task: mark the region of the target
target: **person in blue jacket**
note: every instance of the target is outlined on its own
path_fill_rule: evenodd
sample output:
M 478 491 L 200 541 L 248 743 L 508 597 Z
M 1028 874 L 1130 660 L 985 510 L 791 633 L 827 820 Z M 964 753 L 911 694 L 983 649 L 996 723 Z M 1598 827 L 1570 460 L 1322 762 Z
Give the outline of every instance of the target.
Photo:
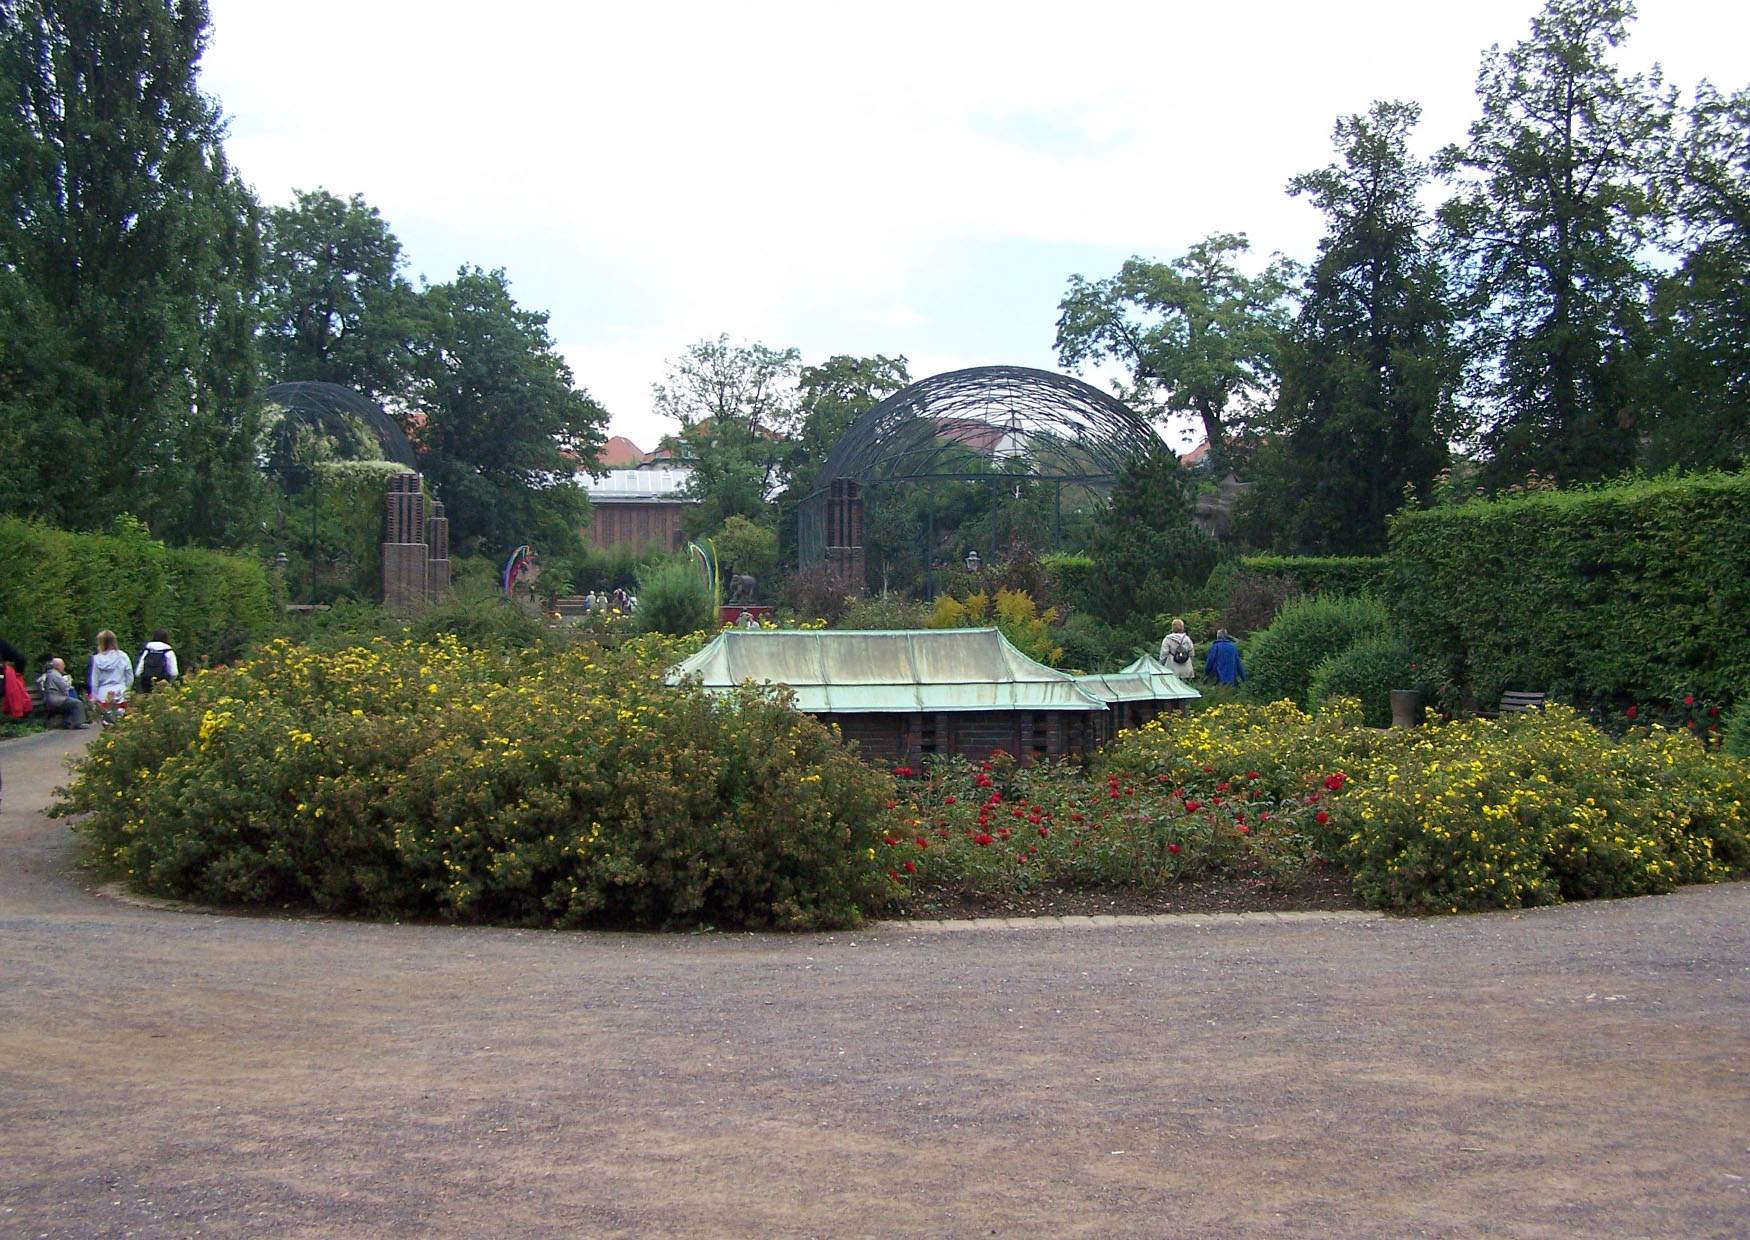
M 1238 648 L 1225 628 L 1218 630 L 1216 638 L 1207 651 L 1205 673 L 1224 685 L 1232 685 L 1245 681 L 1245 676 Z

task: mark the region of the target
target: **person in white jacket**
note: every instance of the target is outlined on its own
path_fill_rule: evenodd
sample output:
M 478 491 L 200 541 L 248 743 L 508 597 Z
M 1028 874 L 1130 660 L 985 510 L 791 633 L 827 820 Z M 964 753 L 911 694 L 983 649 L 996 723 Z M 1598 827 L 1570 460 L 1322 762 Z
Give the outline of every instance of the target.
M 145 644 L 135 665 L 136 684 L 142 693 L 151 691 L 156 683 L 174 681 L 180 674 L 175 652 L 169 643 L 167 633 L 160 629 L 154 633 L 152 639 Z
M 97 635 L 97 651 L 90 660 L 88 671 L 88 685 L 90 701 L 99 709 L 102 722 L 107 726 L 115 722 L 121 704 L 125 702 L 133 684 L 135 674 L 133 663 L 119 647 L 114 631 L 104 630 Z
M 1180 680 L 1190 680 L 1195 676 L 1194 645 L 1187 633 L 1183 619 L 1174 619 L 1171 624 L 1171 630 L 1162 641 L 1160 660 Z

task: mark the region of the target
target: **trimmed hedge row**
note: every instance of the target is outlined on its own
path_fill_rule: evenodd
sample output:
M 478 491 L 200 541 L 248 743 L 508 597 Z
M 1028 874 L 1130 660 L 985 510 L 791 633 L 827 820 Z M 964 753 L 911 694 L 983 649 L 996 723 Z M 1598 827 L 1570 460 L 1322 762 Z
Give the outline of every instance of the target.
M 122 516 L 110 534 L 74 533 L 15 518 L 0 518 L 0 632 L 34 662 L 51 653 L 65 657 L 72 674 L 81 675 L 97 631 L 113 628 L 124 650 L 133 653 L 157 628 L 168 632 L 185 668 L 237 653 L 243 643 L 267 630 L 274 620 L 276 600 L 266 565 L 249 558 L 204 549 L 170 548 L 151 538 L 142 523 Z
M 1412 650 L 1488 700 L 1505 688 L 1547 689 L 1583 700 L 1673 701 L 1689 695 L 1726 703 L 1750 694 L 1750 475 L 1711 474 L 1401 512 L 1390 523 L 1390 597 Z
M 1387 582 L 1388 558 L 1383 556 L 1300 556 L 1269 554 L 1242 556 L 1241 565 L 1246 571 L 1262 576 L 1279 576 L 1294 581 L 1303 594 L 1331 593 L 1336 594 L 1362 594 L 1379 592 Z

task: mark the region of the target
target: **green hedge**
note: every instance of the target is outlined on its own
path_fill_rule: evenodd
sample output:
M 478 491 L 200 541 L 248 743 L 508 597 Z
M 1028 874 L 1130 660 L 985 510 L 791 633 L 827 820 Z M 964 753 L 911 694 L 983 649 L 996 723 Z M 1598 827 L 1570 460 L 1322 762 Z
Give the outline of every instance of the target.
M 1391 598 L 1403 631 L 1419 658 L 1436 660 L 1486 702 L 1505 688 L 1546 689 L 1582 700 L 1674 701 L 1690 693 L 1706 701 L 1728 702 L 1750 693 L 1750 475 L 1712 474 L 1402 512 L 1391 523 Z
M 1241 564 L 1245 570 L 1258 575 L 1285 577 L 1295 582 L 1304 594 L 1329 593 L 1352 594 L 1376 593 L 1386 585 L 1388 558 L 1383 556 L 1302 556 L 1260 554 L 1242 557 Z
M 123 516 L 110 534 L 73 533 L 14 518 L 0 519 L 0 632 L 34 663 L 52 652 L 65 658 L 74 677 L 82 676 L 97 631 L 113 628 L 123 648 L 133 654 L 158 628 L 167 631 L 185 668 L 236 655 L 242 644 L 265 631 L 275 619 L 275 599 L 266 565 L 249 558 L 209 550 L 168 547 L 150 537 L 141 523 Z

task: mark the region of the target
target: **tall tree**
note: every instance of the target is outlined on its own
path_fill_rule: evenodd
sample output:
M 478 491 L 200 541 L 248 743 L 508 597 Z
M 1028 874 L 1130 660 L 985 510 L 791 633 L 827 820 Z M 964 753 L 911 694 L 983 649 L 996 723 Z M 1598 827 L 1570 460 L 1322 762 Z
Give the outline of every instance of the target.
M 1464 182 L 1440 213 L 1452 261 L 1471 298 L 1470 352 L 1496 479 L 1520 477 L 1533 467 L 1569 480 L 1603 477 L 1630 464 L 1635 450 L 1635 403 L 1647 347 L 1646 318 L 1651 275 L 1643 258 L 1662 226 L 1652 182 L 1668 155 L 1674 101 L 1657 71 L 1626 76 L 1611 60 L 1635 11 L 1629 0 L 1549 0 L 1523 43 L 1487 52 L 1477 81 L 1481 112 L 1464 145 L 1449 147 L 1436 160 L 1438 170 Z
M 356 194 L 344 200 L 324 190 L 297 193 L 294 204 L 267 211 L 263 340 L 266 370 L 272 380 L 318 380 L 350 386 L 377 400 L 407 398 L 414 340 L 420 331 L 418 295 L 403 275 L 402 247 L 377 210 Z
M 587 513 L 587 499 L 574 480 L 575 460 L 594 462 L 603 444 L 607 413 L 579 388 L 547 331 L 547 314 L 520 308 L 512 297 L 504 271 L 463 267 L 453 281 L 428 288 L 423 297 L 428 326 L 415 355 L 420 401 L 409 422 L 422 469 L 447 507 L 456 540 L 475 540 L 493 554 L 526 541 L 556 552 L 573 550 Z
M 653 387 L 655 412 L 680 422 L 681 431 L 664 442 L 692 471 L 686 494 L 700 502 L 687 514 L 685 530 L 691 536 L 719 529 L 730 516 L 739 515 L 771 528 L 776 520 L 771 498 L 782 481 L 800 416 L 797 381 L 800 358 L 796 348 L 774 349 L 759 343 L 736 345 L 726 335 L 696 343 L 670 365 L 667 378 Z
M 1283 352 L 1275 438 L 1260 462 L 1260 484 L 1248 497 L 1248 536 L 1287 551 L 1348 552 L 1383 548 L 1387 516 L 1401 504 L 1405 486 L 1421 491 L 1448 462 L 1447 438 L 1458 430 L 1454 398 L 1459 361 L 1451 341 L 1453 321 L 1440 264 L 1426 236 L 1427 216 L 1419 201 L 1428 170 L 1407 147 L 1421 110 L 1412 103 L 1378 102 L 1365 114 L 1341 118 L 1334 127 L 1335 163 L 1291 179 L 1289 193 L 1306 196 L 1326 216 L 1326 232 L 1307 276 L 1297 317 Z
M 1275 389 L 1276 353 L 1288 313 L 1287 296 L 1295 268 L 1278 256 L 1253 277 L 1242 272 L 1237 261 L 1250 247 L 1243 234 L 1216 234 L 1192 246 L 1185 254 L 1165 264 L 1132 257 L 1115 276 L 1094 282 L 1075 274 L 1059 307 L 1056 342 L 1061 364 L 1074 368 L 1090 362 L 1115 361 L 1129 373 L 1122 396 L 1137 407 L 1159 413 L 1192 413 L 1200 420 L 1216 461 L 1227 457 L 1233 436 L 1244 433 L 1267 408 Z
M 255 385 L 259 231 L 255 201 L 225 160 L 219 109 L 197 87 L 197 68 L 209 34 L 203 0 L 13 0 L 0 6 L 0 351 L 0 419 L 11 424 L 13 441 L 0 494 L 63 525 L 106 525 L 120 512 L 134 512 L 167 538 L 231 543 L 246 533 L 260 481 L 254 460 L 257 423 L 249 400 Z
M 1683 257 L 1679 269 L 1661 283 L 1655 302 L 1653 380 L 1643 464 L 1654 470 L 1675 466 L 1739 469 L 1750 463 L 1750 88 L 1728 96 L 1703 82 L 1690 113 L 1679 160 L 1673 166 L 1668 192 L 1679 220 Z

